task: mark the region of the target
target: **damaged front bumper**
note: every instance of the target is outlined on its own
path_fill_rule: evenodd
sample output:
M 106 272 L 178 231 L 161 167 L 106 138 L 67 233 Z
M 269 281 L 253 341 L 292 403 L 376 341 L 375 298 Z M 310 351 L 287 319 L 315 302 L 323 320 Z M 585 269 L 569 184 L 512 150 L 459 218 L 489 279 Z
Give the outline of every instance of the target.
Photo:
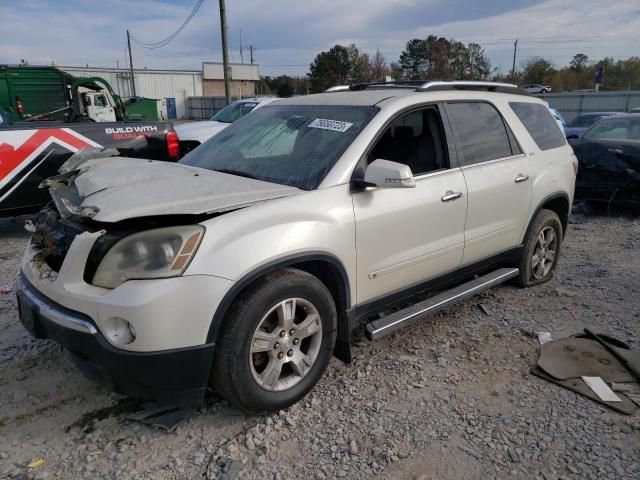
M 213 355 L 213 344 L 155 352 L 134 352 L 113 347 L 98 330 L 90 317 L 79 312 L 67 309 L 41 294 L 20 274 L 18 278 L 18 289 L 17 293 L 20 319 L 25 328 L 36 338 L 53 340 L 72 353 L 80 369 L 88 376 L 111 388 L 135 397 L 152 399 L 162 403 L 181 406 L 197 406 L 203 403 Z
M 43 257 L 40 248 L 31 241 L 25 253 L 18 279 L 18 297 L 21 322 L 35 337 L 52 339 L 71 352 L 85 373 L 112 388 L 133 396 L 183 406 L 203 403 L 213 356 L 213 344 L 207 343 L 207 334 L 217 306 L 234 282 L 205 274 L 161 279 L 130 280 L 113 289 L 97 287 L 84 281 L 84 272 L 91 247 L 104 232 L 86 232 L 76 235 L 58 271 L 52 270 Z M 131 340 L 119 343 L 114 321 L 126 321 L 134 335 Z

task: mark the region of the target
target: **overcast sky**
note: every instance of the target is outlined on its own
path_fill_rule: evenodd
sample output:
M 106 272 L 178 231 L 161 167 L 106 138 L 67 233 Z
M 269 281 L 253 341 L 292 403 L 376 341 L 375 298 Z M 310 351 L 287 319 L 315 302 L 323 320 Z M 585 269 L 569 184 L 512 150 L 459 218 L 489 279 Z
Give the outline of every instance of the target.
M 486 50 L 494 67 L 507 72 L 511 67 L 514 39 L 519 38 L 517 64 L 538 55 L 550 59 L 557 67 L 567 64 L 575 53 L 584 53 L 593 59 L 609 56 L 617 59 L 640 55 L 640 0 L 507 0 L 226 0 L 232 61 L 240 62 L 240 36 L 245 47 L 244 62 L 249 63 L 248 45 L 255 45 L 255 57 L 263 75 L 293 74 L 304 75 L 316 54 L 336 44 L 354 43 L 367 52 L 381 50 L 389 62 L 396 61 L 407 40 L 434 34 L 462 41 L 480 43 Z M 0 47 L 0 63 L 17 63 L 24 59 L 33 64 L 84 65 L 113 67 L 125 64 L 126 29 L 143 42 L 157 42 L 169 36 L 184 21 L 195 4 L 195 0 L 0 0 L 0 17 L 2 24 Z M 194 20 L 169 45 L 155 50 L 148 50 L 133 44 L 134 67 L 190 69 L 200 70 L 202 61 L 222 61 L 218 0 L 205 0 Z

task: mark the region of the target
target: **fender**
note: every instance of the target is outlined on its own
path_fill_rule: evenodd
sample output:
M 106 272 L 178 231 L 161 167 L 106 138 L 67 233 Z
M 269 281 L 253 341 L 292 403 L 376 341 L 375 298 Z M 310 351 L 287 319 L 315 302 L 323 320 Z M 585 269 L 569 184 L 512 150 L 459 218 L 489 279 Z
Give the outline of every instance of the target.
M 540 201 L 529 220 L 529 222 L 523 238 L 523 242 L 528 236 L 534 220 L 539 212 L 543 207 L 544 205 L 553 200 L 561 198 L 567 201 L 568 207 L 567 218 L 571 210 L 571 204 L 569 198 L 567 194 L 563 192 L 556 192 L 547 196 Z M 562 219 L 561 217 L 561 221 L 563 225 L 563 239 L 566 234 L 567 226 L 567 219 Z
M 242 291 L 257 279 L 271 272 L 303 262 L 316 261 L 324 261 L 331 264 L 336 267 L 340 275 L 344 291 L 346 308 L 351 307 L 350 288 L 349 279 L 344 266 L 340 260 L 333 255 L 323 252 L 306 252 L 283 257 L 270 262 L 247 274 L 234 284 L 232 288 L 226 293 L 215 312 L 207 336 L 207 344 L 216 342 L 219 331 L 223 321 L 231 305 Z M 339 321 L 338 332 L 340 338 L 340 323 Z M 338 316 L 340 319 L 341 314 L 338 307 Z

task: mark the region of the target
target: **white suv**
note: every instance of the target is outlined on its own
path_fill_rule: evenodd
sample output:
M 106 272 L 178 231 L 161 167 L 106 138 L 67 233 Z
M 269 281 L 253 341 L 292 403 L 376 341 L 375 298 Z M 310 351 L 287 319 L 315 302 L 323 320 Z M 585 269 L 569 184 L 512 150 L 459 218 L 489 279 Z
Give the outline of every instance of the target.
M 451 303 L 512 278 L 524 287 L 550 280 L 557 262 L 573 195 L 577 161 L 544 103 L 511 85 L 477 82 L 430 82 L 423 85 L 365 85 L 345 91 L 279 100 L 239 120 L 176 164 L 128 158 L 71 158 L 58 175 L 46 181 L 57 207 L 44 210 L 34 224 L 34 233 L 18 275 L 20 319 L 36 338 L 52 338 L 72 352 L 85 371 L 129 394 L 177 404 L 199 404 L 210 386 L 238 407 L 251 411 L 280 409 L 301 399 L 320 379 L 332 354 L 350 362 L 352 334 L 364 325 L 368 338 L 374 340 Z

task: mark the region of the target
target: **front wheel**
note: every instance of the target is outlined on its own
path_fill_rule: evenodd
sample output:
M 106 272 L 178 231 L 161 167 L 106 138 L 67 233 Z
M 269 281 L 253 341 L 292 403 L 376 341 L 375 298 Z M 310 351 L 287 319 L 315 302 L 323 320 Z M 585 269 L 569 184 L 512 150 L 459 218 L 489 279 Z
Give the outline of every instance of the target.
M 526 238 L 523 252 L 518 265 L 520 271 L 518 281 L 520 286 L 525 287 L 545 283 L 552 278 L 559 257 L 562 238 L 562 224 L 557 214 L 550 210 L 542 209 L 536 216 Z
M 296 402 L 308 393 L 322 376 L 329 362 L 335 344 L 337 321 L 336 308 L 330 293 L 321 281 L 306 272 L 295 269 L 285 269 L 268 275 L 259 280 L 238 298 L 227 315 L 217 343 L 211 378 L 213 388 L 235 406 L 251 412 L 257 412 L 282 409 Z

